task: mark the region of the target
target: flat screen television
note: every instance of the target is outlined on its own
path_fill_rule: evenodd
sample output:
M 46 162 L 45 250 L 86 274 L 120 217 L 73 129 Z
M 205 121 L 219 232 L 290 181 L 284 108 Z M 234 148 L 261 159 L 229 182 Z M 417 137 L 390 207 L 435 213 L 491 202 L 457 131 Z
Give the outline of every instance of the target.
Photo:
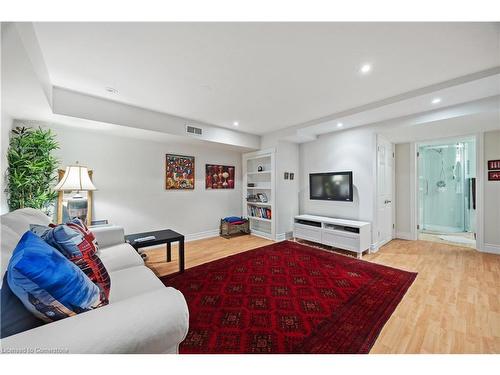
M 318 173 L 310 174 L 310 199 L 315 200 L 349 201 L 353 201 L 353 194 L 352 171 L 340 172 Z

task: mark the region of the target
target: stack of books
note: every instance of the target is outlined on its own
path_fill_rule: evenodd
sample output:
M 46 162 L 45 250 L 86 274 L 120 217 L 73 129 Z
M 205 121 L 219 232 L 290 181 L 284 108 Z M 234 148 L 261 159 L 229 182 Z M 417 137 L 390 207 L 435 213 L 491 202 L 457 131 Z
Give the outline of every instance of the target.
M 248 206 L 248 215 L 254 217 L 269 219 L 271 219 L 272 215 L 271 214 L 271 209 L 262 207 L 250 206 Z

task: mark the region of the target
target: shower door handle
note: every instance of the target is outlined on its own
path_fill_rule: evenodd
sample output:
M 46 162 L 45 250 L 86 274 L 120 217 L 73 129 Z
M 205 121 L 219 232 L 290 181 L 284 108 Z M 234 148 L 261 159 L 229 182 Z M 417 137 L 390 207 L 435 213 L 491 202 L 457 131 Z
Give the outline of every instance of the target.
M 426 193 L 424 194 L 428 195 L 429 191 L 429 184 L 427 178 L 426 181 Z

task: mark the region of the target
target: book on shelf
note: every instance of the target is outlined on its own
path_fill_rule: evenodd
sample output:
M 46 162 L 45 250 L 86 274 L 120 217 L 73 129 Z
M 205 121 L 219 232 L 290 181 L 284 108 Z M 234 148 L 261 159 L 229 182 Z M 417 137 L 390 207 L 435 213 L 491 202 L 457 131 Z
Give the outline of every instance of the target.
M 247 209 L 249 217 L 250 216 L 267 219 L 272 219 L 272 214 L 271 209 L 263 207 L 252 206 L 248 206 Z

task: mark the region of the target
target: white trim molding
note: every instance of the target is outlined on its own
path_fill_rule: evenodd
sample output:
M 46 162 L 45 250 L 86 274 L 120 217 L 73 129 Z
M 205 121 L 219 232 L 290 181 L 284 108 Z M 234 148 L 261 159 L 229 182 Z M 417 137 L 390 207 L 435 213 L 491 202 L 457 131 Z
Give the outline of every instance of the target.
M 418 222 L 418 180 L 417 176 L 418 166 L 418 160 L 417 156 L 418 148 L 416 143 L 412 142 L 410 145 L 410 168 L 409 172 L 410 184 L 411 187 L 410 192 L 410 236 L 409 240 L 418 240 L 418 232 L 417 228 Z
M 266 239 L 274 241 L 275 240 L 269 237 L 269 233 L 259 231 L 255 229 L 251 229 L 251 233 L 250 234 L 254 236 L 260 237 Z
M 476 248 L 480 251 L 486 251 L 486 245 L 484 242 L 484 205 L 485 183 L 486 174 L 484 166 L 484 133 L 481 132 L 475 135 L 476 143 Z M 488 245 L 492 247 L 496 245 Z
M 482 252 L 495 254 L 500 255 L 500 245 L 494 244 L 486 244 L 486 242 L 483 246 Z
M 395 238 L 397 239 L 410 240 L 414 240 L 413 235 L 411 232 L 396 232 L 396 234 Z
M 276 235 L 276 242 L 281 242 L 286 240 L 287 239 L 286 237 L 286 233 L 281 233 Z
M 189 234 L 185 236 L 185 241 L 188 242 L 198 240 L 215 237 L 219 236 L 220 232 L 219 229 L 215 229 L 211 230 Z
M 293 231 L 288 231 L 290 232 L 281 233 L 276 235 L 276 242 L 279 242 L 288 240 L 292 240 L 294 238 Z
M 380 247 L 381 247 L 386 243 L 390 241 L 383 242 L 385 241 L 379 241 L 381 242 L 372 243 L 369 248 L 369 252 L 371 253 L 375 253 L 379 251 Z

